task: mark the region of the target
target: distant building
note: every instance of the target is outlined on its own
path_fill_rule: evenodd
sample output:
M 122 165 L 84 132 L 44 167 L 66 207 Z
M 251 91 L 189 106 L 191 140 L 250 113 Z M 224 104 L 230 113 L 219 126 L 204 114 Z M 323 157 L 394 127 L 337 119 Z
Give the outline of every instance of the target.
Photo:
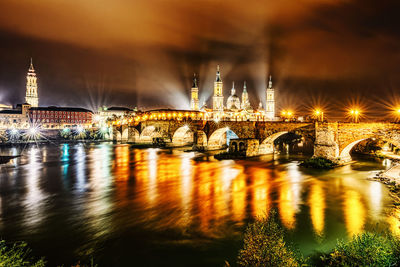
M 25 129 L 29 128 L 29 112 L 30 104 L 26 103 L 22 104 L 18 104 L 15 109 L 6 109 L 0 110 L 0 129 L 9 129 L 13 128 L 20 129 Z
M 269 80 L 267 89 L 266 90 L 266 105 L 265 114 L 268 120 L 274 120 L 275 118 L 275 92 L 273 87 L 272 86 L 272 76 L 269 76 Z
M 39 102 L 38 95 L 37 77 L 33 66 L 32 59 L 31 60 L 31 61 L 27 76 L 26 91 L 26 93 L 25 102 L 30 104 L 33 107 L 38 107 Z
M 250 103 L 247 88 L 246 81 L 244 82 L 242 94 L 242 101 L 236 92 L 234 81 L 231 90 L 231 94 L 227 99 L 226 106 L 224 105 L 223 86 L 219 65 L 218 65 L 213 89 L 214 93 L 212 99 L 213 102 L 212 109 L 208 109 L 205 103 L 201 106 L 200 110 L 207 113 L 207 117 L 216 120 L 214 121 L 225 120 L 248 121 L 258 121 L 275 120 L 275 97 L 274 90 L 272 87 L 272 79 L 270 75 L 269 84 L 267 88 L 266 110 L 263 109 L 262 100 L 257 108 L 253 108 Z M 198 103 L 198 92 L 197 83 L 194 83 L 191 90 L 191 109 L 194 110 L 195 104 L 193 103 Z
M 107 121 L 110 120 L 115 120 L 115 119 L 124 117 L 126 115 L 135 115 L 137 111 L 137 108 L 133 109 L 125 107 L 106 107 L 102 106 L 104 107 L 100 107 L 94 116 L 93 121 L 93 123 L 97 124 L 97 126 L 102 127 L 107 125 Z
M 41 125 L 42 128 L 51 129 L 61 129 L 67 127 L 74 127 L 81 126 L 85 128 L 90 127 L 92 123 L 93 112 L 89 110 L 82 108 L 60 107 L 51 106 L 49 107 L 31 107 L 29 110 L 29 114 L 30 122 L 35 125 Z

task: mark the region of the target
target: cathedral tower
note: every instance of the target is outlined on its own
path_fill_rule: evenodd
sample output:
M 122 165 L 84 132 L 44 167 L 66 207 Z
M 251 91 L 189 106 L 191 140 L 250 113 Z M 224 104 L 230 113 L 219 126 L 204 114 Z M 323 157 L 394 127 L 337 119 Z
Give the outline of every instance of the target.
M 214 87 L 213 104 L 213 111 L 222 112 L 223 112 L 224 108 L 223 101 L 223 83 L 220 75 L 219 64 L 217 67 L 216 79 L 214 83 Z
M 266 108 L 265 110 L 267 119 L 270 120 L 274 120 L 275 118 L 275 95 L 274 90 L 272 86 L 272 77 L 270 74 L 269 79 L 268 86 L 266 90 Z
M 191 110 L 199 110 L 198 90 L 198 88 L 196 74 L 194 74 L 192 87 L 191 90 L 191 100 L 190 104 Z
M 37 79 L 35 71 L 33 66 L 32 59 L 31 60 L 31 61 L 27 76 L 26 91 L 26 93 L 25 102 L 29 104 L 33 107 L 38 107 L 38 92 Z
M 242 96 L 242 98 L 241 109 L 246 110 L 250 110 L 251 108 L 250 101 L 249 103 L 249 98 L 247 90 L 246 81 L 244 81 Z

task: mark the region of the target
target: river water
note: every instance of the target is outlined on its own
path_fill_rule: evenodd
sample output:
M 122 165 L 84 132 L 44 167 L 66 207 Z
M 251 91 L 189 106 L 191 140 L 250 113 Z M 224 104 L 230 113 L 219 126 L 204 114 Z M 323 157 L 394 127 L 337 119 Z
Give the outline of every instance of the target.
M 376 162 L 359 160 L 353 164 L 327 171 L 307 170 L 298 166 L 299 157 L 286 155 L 265 157 L 249 160 L 202 161 L 197 159 L 198 153 L 178 150 L 146 149 L 135 149 L 127 145 L 77 143 L 7 148 L 0 148 L 1 155 L 21 154 L 20 158 L 1 166 L 0 189 L 0 235 L 8 241 L 26 240 L 36 255 L 44 256 L 51 266 L 59 264 L 70 265 L 79 261 L 86 262 L 92 257 L 101 266 L 222 266 L 225 259 L 234 265 L 237 252 L 241 245 L 242 233 L 247 223 L 257 216 L 263 216 L 271 209 L 276 209 L 281 222 L 288 232 L 288 240 L 296 244 L 304 254 L 308 255 L 314 251 L 327 251 L 333 247 L 337 239 L 346 238 L 365 230 L 378 231 L 385 229 L 398 233 L 400 224 L 387 188 L 379 182 L 370 181 L 365 178 L 386 168 L 391 161 Z

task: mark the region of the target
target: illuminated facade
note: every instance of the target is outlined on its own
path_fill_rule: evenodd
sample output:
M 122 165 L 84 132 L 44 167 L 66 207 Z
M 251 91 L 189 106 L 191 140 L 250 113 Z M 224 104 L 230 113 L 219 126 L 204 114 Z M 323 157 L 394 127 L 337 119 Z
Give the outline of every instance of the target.
M 275 94 L 274 89 L 272 86 L 272 77 L 270 74 L 269 79 L 268 86 L 266 90 L 266 105 L 265 114 L 268 120 L 274 120 L 275 118 Z
M 208 109 L 206 103 L 201 106 L 200 111 L 207 113 L 209 118 L 216 121 L 223 120 L 248 121 L 271 120 L 275 119 L 274 95 L 271 81 L 267 90 L 268 94 L 268 106 L 271 110 L 267 113 L 263 108 L 261 101 L 258 108 L 255 109 L 251 106 L 247 89 L 246 81 L 244 82 L 243 89 L 241 96 L 242 100 L 240 98 L 236 93 L 236 90 L 234 82 L 233 83 L 230 96 L 227 99 L 226 105 L 224 105 L 223 86 L 219 64 L 217 67 L 216 78 L 214 82 L 214 89 L 212 109 Z M 199 91 L 196 77 L 194 77 L 191 92 L 191 99 L 190 104 L 191 110 L 199 110 L 199 104 L 198 97 Z M 265 116 L 268 114 L 270 117 Z
M 25 102 L 29 104 L 33 107 L 38 107 L 38 101 L 39 103 L 38 96 L 38 92 L 37 79 L 35 71 L 33 66 L 32 59 L 31 60 L 31 61 L 27 76 L 26 91 Z
M 42 128 L 53 129 L 61 129 L 65 127 L 72 127 L 81 126 L 87 128 L 91 126 L 93 112 L 83 108 L 57 107 L 51 106 L 53 107 L 33 107 L 29 109 L 29 117 L 31 122 L 35 125 L 41 125 Z
M 231 91 L 231 95 L 228 97 L 227 102 L 227 109 L 232 110 L 239 110 L 241 107 L 241 103 L 239 98 L 236 94 L 236 91 L 234 86 L 234 82 L 233 82 Z
M 195 73 L 194 75 L 193 82 L 191 90 L 191 102 L 190 104 L 191 110 L 199 110 L 199 106 L 198 91 L 197 79 Z
M 224 102 L 223 93 L 223 84 L 220 73 L 219 64 L 217 67 L 216 79 L 214 83 L 214 87 L 213 104 L 213 110 L 215 113 L 222 113 L 224 109 L 224 107 L 223 100 Z M 216 116 L 221 115 L 219 114 Z
M 246 81 L 244 81 L 243 91 L 242 94 L 242 98 L 241 109 L 246 110 L 251 110 L 252 108 L 250 104 L 248 95 L 247 90 Z

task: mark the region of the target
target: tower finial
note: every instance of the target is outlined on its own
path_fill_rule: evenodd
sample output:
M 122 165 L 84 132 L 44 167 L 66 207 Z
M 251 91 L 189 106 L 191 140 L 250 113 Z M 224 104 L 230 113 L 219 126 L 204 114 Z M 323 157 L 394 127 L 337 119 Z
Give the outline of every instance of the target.
M 235 89 L 234 80 L 232 83 L 231 95 L 235 95 Z
M 222 82 L 222 80 L 220 76 L 220 67 L 218 64 L 217 66 L 216 81 L 217 82 Z
M 270 75 L 269 78 L 268 88 L 272 88 L 272 75 Z
M 30 59 L 30 64 L 29 71 L 33 72 L 34 70 L 32 56 Z
M 197 82 L 196 73 L 194 73 L 193 80 L 192 88 L 197 88 L 198 86 L 197 87 Z
M 244 81 L 243 90 L 243 91 L 247 91 L 246 81 Z

